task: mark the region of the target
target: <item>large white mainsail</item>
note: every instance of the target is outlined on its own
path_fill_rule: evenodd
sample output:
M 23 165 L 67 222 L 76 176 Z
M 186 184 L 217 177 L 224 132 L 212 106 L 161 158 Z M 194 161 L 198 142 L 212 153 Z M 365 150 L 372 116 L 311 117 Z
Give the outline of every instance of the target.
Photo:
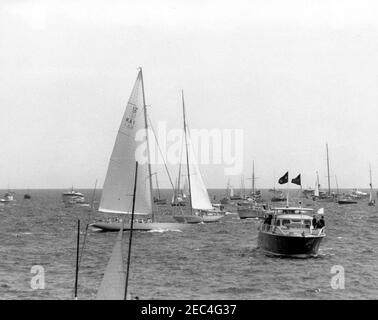
M 187 139 L 189 159 L 190 173 L 190 191 L 192 207 L 194 209 L 204 210 L 208 210 L 213 209 L 213 207 L 209 199 L 209 196 L 205 185 L 202 178 L 192 144 L 190 139 L 190 135 L 188 132 L 187 136 L 188 140 Z
M 138 178 L 135 207 L 135 214 L 151 214 L 152 210 L 150 181 L 151 177 L 148 161 L 148 143 L 145 149 L 145 153 L 146 158 L 144 162 L 136 158 L 136 154 L 137 148 L 141 148 L 141 142 L 146 144 L 146 140 L 142 142 L 135 139 L 137 132 L 144 130 L 146 126 L 142 71 L 140 69 L 120 125 L 113 150 L 111 156 L 102 192 L 99 211 L 104 212 L 127 214 L 131 214 L 134 174 L 134 165 L 136 160 L 139 160 Z

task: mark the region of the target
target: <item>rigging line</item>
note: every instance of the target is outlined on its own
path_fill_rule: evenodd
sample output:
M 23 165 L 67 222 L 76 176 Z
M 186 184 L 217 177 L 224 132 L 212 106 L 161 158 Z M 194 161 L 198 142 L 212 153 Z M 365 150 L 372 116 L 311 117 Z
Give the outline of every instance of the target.
M 164 164 L 170 183 L 173 190 L 175 189 L 175 188 L 173 184 L 172 179 L 167 166 L 165 159 L 156 136 L 155 131 L 152 124 L 150 117 L 147 115 L 148 120 L 150 124 L 150 127 L 152 131 L 157 145 L 160 153 L 163 159 Z
M 134 215 L 137 186 L 137 180 L 138 166 L 138 162 L 136 162 L 135 169 L 135 173 L 134 188 L 132 206 L 132 212 L 130 226 L 129 242 L 128 251 L 127 266 L 125 284 L 124 300 L 128 299 L 127 298 L 128 286 L 129 276 L 129 272 L 131 256 L 132 239 L 133 231 Z
M 92 195 L 91 205 L 91 209 L 88 213 L 87 222 L 84 235 L 83 242 L 80 254 L 79 261 L 79 267 L 81 262 L 81 261 L 85 246 L 88 232 L 89 225 L 92 217 L 91 215 L 94 211 L 94 207 L 95 195 L 97 184 L 97 180 L 96 178 L 95 184 Z

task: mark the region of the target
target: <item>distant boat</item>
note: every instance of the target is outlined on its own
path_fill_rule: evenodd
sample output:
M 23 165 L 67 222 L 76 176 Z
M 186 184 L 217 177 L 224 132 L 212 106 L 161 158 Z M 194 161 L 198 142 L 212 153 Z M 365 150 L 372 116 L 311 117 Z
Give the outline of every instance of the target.
M 71 189 L 71 191 L 64 192 L 62 195 L 63 203 L 68 207 L 77 205 L 80 206 L 89 206 L 89 205 L 85 200 L 85 198 L 83 194 L 74 190 L 73 186 Z
M 15 197 L 14 199 L 15 193 L 10 191 L 11 190 L 7 190 L 9 191 L 4 194 L 4 198 L 2 198 L 0 199 L 0 203 L 6 203 L 15 201 Z
M 352 197 L 357 199 L 361 199 L 369 197 L 369 194 L 365 192 L 363 192 L 357 189 L 353 189 L 351 193 L 350 194 Z
M 221 204 L 224 205 L 228 204 L 230 203 L 231 187 L 230 183 L 230 179 L 228 179 L 227 184 L 226 191 L 223 197 L 220 201 Z
M 270 255 L 282 256 L 298 258 L 305 258 L 317 256 L 320 244 L 325 235 L 324 227 L 315 230 L 312 225 L 312 216 L 313 208 L 291 207 L 285 207 L 283 208 L 273 208 L 273 213 L 260 223 L 258 229 L 258 247 L 264 252 Z
M 254 166 L 254 161 L 253 159 L 252 168 L 252 174 L 251 178 L 250 178 L 252 182 L 251 189 L 250 197 L 249 198 L 251 201 L 260 202 L 262 201 L 261 195 L 261 191 L 255 189 L 255 179 L 256 181 Z
M 174 207 L 181 206 L 186 206 L 186 198 L 185 183 L 184 186 L 184 190 L 181 190 L 180 186 L 181 168 L 181 164 L 179 170 L 179 175 L 177 179 L 176 180 L 176 186 L 175 186 L 171 202 L 171 206 L 176 206 Z
M 148 231 L 151 230 L 180 230 L 186 228 L 185 224 L 170 222 L 158 222 L 156 218 L 154 204 L 152 196 L 152 180 L 148 134 L 148 121 L 144 95 L 144 87 L 142 69 L 140 69 L 122 119 L 116 138 L 113 150 L 109 161 L 108 168 L 103 187 L 99 208 L 99 212 L 109 213 L 121 215 L 130 215 L 133 201 L 132 197 L 134 185 L 134 175 L 135 155 L 140 142 L 135 139 L 135 135 L 143 129 L 146 133 L 144 142 L 147 150 L 147 160 L 139 165 L 136 189 L 135 216 L 141 217 L 133 221 L 109 221 L 92 223 L 91 226 L 105 231 L 109 231 L 130 230 L 132 222 L 134 230 Z
M 154 197 L 153 199 L 155 204 L 160 205 L 165 205 L 167 203 L 167 199 L 165 199 L 161 198 L 160 191 L 158 183 L 157 173 L 154 173 L 156 180 L 155 179 L 156 183 L 156 184 L 158 195 L 158 197 Z
M 184 97 L 182 92 L 183 120 L 183 125 L 185 141 L 186 161 L 188 182 L 189 192 L 190 214 L 177 214 L 173 216 L 176 221 L 186 223 L 198 223 L 203 222 L 205 223 L 216 222 L 223 218 L 225 214 L 222 210 L 213 207 L 210 201 L 209 196 L 196 160 L 192 144 L 190 142 L 190 136 L 187 128 L 186 121 Z
M 242 205 L 238 205 L 237 210 L 238 215 L 240 219 L 244 219 L 259 218 L 261 219 L 265 217 L 270 211 L 267 206 L 266 204 L 258 204 L 256 202 Z
M 320 186 L 318 172 L 316 172 L 317 176 L 317 180 L 316 184 L 315 189 L 313 200 L 319 202 L 334 202 L 335 200 L 335 196 L 331 193 L 330 180 L 330 171 L 329 160 L 328 143 L 326 143 L 327 166 L 327 176 L 328 188 L 327 192 L 321 192 L 320 190 Z
M 271 189 L 268 190 L 273 193 L 273 195 L 270 201 L 273 202 L 282 202 L 287 200 L 282 191 L 275 188 L 276 183 L 276 179 L 274 174 L 274 187 Z
M 357 204 L 358 202 L 352 199 L 348 199 L 344 198 L 345 199 L 340 199 L 338 200 L 338 204 Z
M 369 162 L 369 169 L 370 181 L 369 185 L 370 187 L 369 200 L 368 205 L 371 206 L 375 206 L 375 199 L 373 199 L 373 193 L 372 180 L 371 169 L 371 165 Z
M 302 191 L 302 195 L 306 198 L 310 199 L 314 196 L 315 190 L 310 187 L 306 189 L 303 189 Z
M 281 202 L 286 201 L 286 197 L 282 194 L 277 194 L 279 195 L 276 195 L 271 198 L 271 202 Z

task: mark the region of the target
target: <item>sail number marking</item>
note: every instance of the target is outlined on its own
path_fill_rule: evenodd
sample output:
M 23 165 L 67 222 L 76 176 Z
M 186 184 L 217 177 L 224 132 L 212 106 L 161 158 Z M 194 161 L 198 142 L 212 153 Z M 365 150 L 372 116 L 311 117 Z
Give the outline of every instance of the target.
M 127 116 L 125 120 L 126 124 L 126 128 L 127 127 L 131 129 L 133 128 L 135 124 L 135 120 L 138 108 L 136 106 L 132 106 L 131 114 L 128 118 Z

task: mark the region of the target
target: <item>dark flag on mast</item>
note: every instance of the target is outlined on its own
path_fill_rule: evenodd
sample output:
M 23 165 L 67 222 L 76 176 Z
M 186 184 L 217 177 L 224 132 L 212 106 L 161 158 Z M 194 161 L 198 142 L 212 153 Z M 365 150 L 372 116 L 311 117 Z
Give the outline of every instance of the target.
M 297 177 L 291 180 L 291 183 L 299 185 L 301 185 L 301 175 L 300 173 Z
M 286 172 L 284 176 L 281 177 L 278 181 L 279 184 L 283 184 L 288 183 L 288 172 Z

